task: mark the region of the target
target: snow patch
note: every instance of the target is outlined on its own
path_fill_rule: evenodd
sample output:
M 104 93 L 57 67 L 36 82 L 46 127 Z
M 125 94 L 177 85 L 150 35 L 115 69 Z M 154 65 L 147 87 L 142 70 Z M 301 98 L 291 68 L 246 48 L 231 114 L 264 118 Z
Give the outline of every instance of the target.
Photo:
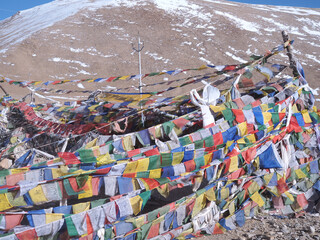
M 83 67 L 89 67 L 91 66 L 87 64 L 76 60 L 72 60 L 62 59 L 58 57 L 53 57 L 55 58 L 48 59 L 48 61 L 59 62 L 71 64 L 70 63 L 78 64 Z
M 77 49 L 70 47 L 70 51 L 73 52 L 77 53 L 84 52 L 84 49 L 82 48 L 75 48 Z
M 1 26 L 0 31 L 0 44 L 1 52 L 5 52 L 4 46 L 12 45 L 22 41 L 38 31 L 52 26 L 56 23 L 76 14 L 78 12 L 83 9 L 87 9 L 92 11 L 103 7 L 118 6 L 124 6 L 132 7 L 136 5 L 137 1 L 113 0 L 63 0 L 65 1 L 56 0 L 30 9 L 21 11 L 19 14 L 7 19 L 0 21 Z M 56 34 L 58 30 L 51 32 Z
M 251 7 L 265 12 L 267 11 L 274 12 L 272 13 L 277 12 L 281 13 L 281 15 L 285 13 L 287 14 L 304 16 L 313 15 L 320 16 L 320 12 L 310 9 L 301 8 L 284 6 L 275 6 L 256 4 L 252 4 Z
M 180 45 L 180 46 L 189 45 L 189 46 L 192 45 L 192 42 L 184 41 L 186 42 L 182 42 Z
M 306 54 L 305 56 L 310 59 L 318 63 L 319 64 L 320 64 L 320 60 L 317 59 L 316 56 L 310 54 Z
M 320 31 L 315 31 L 308 28 L 307 26 L 303 26 L 303 28 L 302 29 L 309 34 L 312 35 L 320 36 Z
M 92 74 L 84 70 L 81 70 L 77 72 L 78 74 L 89 75 L 95 75 L 97 74 Z
M 152 53 L 148 51 L 147 52 L 146 50 L 145 55 L 148 55 L 156 60 L 160 60 L 164 62 L 166 64 L 171 60 L 167 59 L 166 59 L 163 57 L 158 56 L 158 53 Z
M 239 6 L 237 4 L 233 3 L 218 1 L 212 0 L 214 1 L 210 0 L 205 0 L 208 2 L 216 3 L 224 5 L 235 6 Z
M 225 52 L 226 55 L 237 61 L 242 63 L 246 63 L 247 61 L 241 58 L 236 56 L 233 54 L 229 52 Z
M 261 35 L 260 30 L 261 27 L 257 24 L 252 22 L 248 22 L 248 21 L 242 19 L 228 13 L 223 12 L 219 11 L 214 11 L 215 14 L 223 16 L 232 20 L 233 24 L 234 23 L 242 29 L 252 32 L 254 32 L 260 35 Z
M 208 60 L 203 57 L 200 57 L 199 59 L 204 62 L 205 62 L 209 65 L 215 65 L 210 61 Z
M 291 34 L 300 35 L 300 36 L 304 36 L 306 35 L 300 32 L 298 27 L 287 26 L 289 25 L 287 24 L 281 24 L 280 22 L 273 20 L 275 19 L 263 17 L 259 16 L 259 18 L 267 22 L 272 24 L 273 26 L 278 28 L 278 30 L 285 30 Z

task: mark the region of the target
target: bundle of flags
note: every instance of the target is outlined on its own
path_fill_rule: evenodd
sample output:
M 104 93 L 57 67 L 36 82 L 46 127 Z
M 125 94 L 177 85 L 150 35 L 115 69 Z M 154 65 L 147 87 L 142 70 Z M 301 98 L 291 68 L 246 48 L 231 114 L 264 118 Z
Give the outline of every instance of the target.
M 243 226 L 247 217 L 253 217 L 260 209 L 275 214 L 290 214 L 302 211 L 318 211 L 320 207 L 319 155 L 320 151 L 320 113 L 314 105 L 314 95 L 303 77 L 281 78 L 274 81 L 275 74 L 264 66 L 265 61 L 260 58 L 236 72 L 237 78 L 229 89 L 218 94 L 216 90 L 209 93 L 218 95 L 214 98 L 204 91 L 202 98 L 193 91 L 199 101 L 189 112 L 164 122 L 146 127 L 140 126 L 128 127 L 132 122 L 104 122 L 124 131 L 112 135 L 99 132 L 86 135 L 102 123 L 98 118 L 90 128 L 87 121 L 81 118 L 77 125 L 59 123 L 40 116 L 41 111 L 47 113 L 68 110 L 69 118 L 73 121 L 71 111 L 80 113 L 80 107 L 65 107 L 59 110 L 51 106 L 45 108 L 8 99 L 1 102 L 10 109 L 2 112 L 2 121 L 7 122 L 6 114 L 20 110 L 28 124 L 32 124 L 33 129 L 60 137 L 62 149 L 54 155 L 43 152 L 34 147 L 29 150 L 26 146 L 32 136 L 22 135 L 24 126 L 13 129 L 10 140 L 2 145 L 1 162 L 11 157 L 12 165 L 0 171 L 0 240 L 15 239 L 124 239 L 128 240 L 155 239 L 188 239 L 209 234 L 218 234 Z M 249 86 L 243 83 L 246 93 L 240 93 L 239 84 L 248 80 L 248 70 L 256 70 L 267 78 L 266 82 Z M 83 107 L 88 110 L 82 117 L 91 115 L 100 106 L 110 109 L 114 105 L 102 102 Z M 271 51 L 267 58 L 283 50 L 288 42 Z M 82 141 L 73 141 L 73 150 L 67 147 L 71 138 L 81 137 Z

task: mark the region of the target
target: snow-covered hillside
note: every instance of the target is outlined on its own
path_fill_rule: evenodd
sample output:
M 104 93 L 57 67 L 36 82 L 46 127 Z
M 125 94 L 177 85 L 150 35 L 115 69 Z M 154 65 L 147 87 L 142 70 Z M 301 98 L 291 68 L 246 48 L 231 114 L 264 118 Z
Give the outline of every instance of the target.
M 320 9 L 316 9 L 244 4 L 220 0 L 134 0 L 130 1 L 120 0 L 57 0 L 50 3 L 26 10 L 0 22 L 2 26 L 0 30 L 0 71 L 2 75 L 13 79 L 24 80 L 50 80 L 87 78 L 91 76 L 102 77 L 137 73 L 137 55 L 133 52 L 131 43 L 136 43 L 138 32 L 145 45 L 142 55 L 144 73 L 168 69 L 195 67 L 205 64 L 221 64 L 246 62 L 251 54 L 261 54 L 282 42 L 280 30 L 286 30 L 294 41 L 294 53 L 306 69 L 311 82 L 320 77 Z

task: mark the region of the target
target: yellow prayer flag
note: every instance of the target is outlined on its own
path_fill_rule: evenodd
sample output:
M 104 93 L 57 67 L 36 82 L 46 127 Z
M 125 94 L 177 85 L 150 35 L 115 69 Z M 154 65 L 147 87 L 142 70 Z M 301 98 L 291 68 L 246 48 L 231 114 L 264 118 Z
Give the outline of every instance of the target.
M 156 188 L 159 193 L 165 198 L 167 198 L 169 195 L 169 185 L 167 184 L 163 184 L 165 185 L 162 185 Z
M 237 156 L 232 156 L 230 159 L 230 163 L 229 172 L 233 172 L 237 170 L 238 170 L 238 156 L 236 155 Z
M 58 112 L 63 111 L 66 107 L 67 106 L 63 106 L 57 109 Z
M 5 193 L 1 194 L 0 195 L 0 211 L 2 211 L 12 208 L 12 206 L 9 202 L 7 197 Z
M 129 77 L 131 76 L 127 75 L 125 76 L 123 76 L 118 79 L 120 80 L 125 80 Z
M 183 132 L 183 130 L 175 126 L 174 127 L 173 129 L 177 135 L 178 136 L 180 136 Z M 169 146 L 170 148 L 170 145 Z
M 267 186 L 272 178 L 274 173 L 268 173 L 270 174 L 266 174 L 263 176 L 265 183 L 266 187 Z
M 209 202 L 210 201 L 215 201 L 216 199 L 215 192 L 213 188 L 211 188 L 205 192 L 205 195 Z
M 130 173 L 135 173 L 136 171 L 136 170 L 138 163 L 137 161 L 132 161 L 134 162 L 128 162 L 125 168 L 124 172 L 125 174 Z
M 9 192 L 7 193 L 6 194 L 7 198 L 10 204 L 14 207 L 26 206 L 28 204 L 25 201 L 23 196 L 16 197 L 18 192 Z
M 96 137 L 95 139 L 86 144 L 85 149 L 89 149 L 96 145 L 97 139 Z
M 13 144 L 17 142 L 18 139 L 17 136 L 14 136 L 10 138 L 10 142 Z
M 206 201 L 205 194 L 200 194 L 202 195 L 199 195 L 196 199 L 192 212 L 192 218 L 198 214 L 205 206 L 206 205 Z
M 63 215 L 64 214 L 54 213 L 48 213 L 45 215 L 46 219 L 46 224 L 48 224 L 52 222 L 57 221 L 61 219 L 62 219 Z
M 202 65 L 197 69 L 199 70 L 203 70 L 208 68 L 208 66 L 203 64 L 204 65 Z
M 252 194 L 255 192 L 257 192 L 260 188 L 259 184 L 257 182 L 253 181 L 252 182 L 252 183 L 248 188 L 249 193 Z
M 91 111 L 94 111 L 99 105 L 100 104 L 97 104 L 93 105 L 87 108 Z
M 238 128 L 240 131 L 240 136 L 242 137 L 248 134 L 247 129 L 247 122 L 243 122 L 239 124 L 238 123 Z
M 62 174 L 64 173 L 62 173 L 60 168 L 53 168 L 51 169 L 52 173 L 53 179 L 58 178 L 64 175 Z
M 293 104 L 292 107 L 292 111 L 293 113 L 297 113 L 300 112 L 297 107 L 297 104 Z
M 110 153 L 106 153 L 106 154 L 98 156 L 97 159 L 97 165 L 100 166 L 109 164 L 113 162 L 115 162 L 115 160 L 111 159 L 110 155 L 108 154 Z
M 254 143 L 256 140 L 255 135 L 254 134 L 250 134 L 246 136 L 247 138 L 250 142 L 250 143 Z
M 81 199 L 91 197 L 93 196 L 92 185 L 92 176 L 89 176 L 88 179 L 85 184 L 84 189 L 83 187 L 84 193 L 80 193 L 78 196 L 78 199 Z
M 279 196 L 282 194 L 279 194 L 278 190 L 276 186 L 274 186 L 269 188 L 268 186 L 268 191 L 269 191 L 274 194 L 274 195 L 278 197 Z
M 161 178 L 161 169 L 152 169 L 154 170 L 150 170 L 149 177 L 150 178 Z
M 99 115 L 97 117 L 96 115 L 93 121 L 95 123 L 100 123 L 103 118 L 103 116 Z
M 253 201 L 257 203 L 259 207 L 262 207 L 264 205 L 264 201 L 261 196 L 258 192 L 258 191 L 256 192 L 250 197 Z
M 224 105 L 217 106 L 211 105 L 210 106 L 211 110 L 216 113 L 216 112 L 220 112 L 226 109 Z
M 298 170 L 295 170 L 295 172 L 299 179 L 306 178 L 306 176 L 304 172 L 300 169 L 296 169 Z
M 34 188 L 30 190 L 29 189 L 29 194 L 32 200 L 35 204 L 40 204 L 48 201 L 47 198 L 46 198 L 41 186 L 39 185 Z
M 86 202 L 82 203 L 75 204 L 72 206 L 73 212 L 73 214 L 76 214 L 81 212 L 88 211 L 90 208 L 90 202 Z
M 144 225 L 145 221 L 145 216 L 143 216 L 135 218 L 135 221 L 134 222 L 136 227 L 139 228 Z
M 260 161 L 259 156 L 258 156 L 254 158 L 254 165 L 256 169 L 259 169 L 260 167 Z
M 229 151 L 229 147 L 234 143 L 234 140 L 230 141 L 227 141 L 227 142 L 224 148 L 224 152 L 226 155 Z
M 235 211 L 235 205 L 233 200 L 229 205 L 229 207 L 228 207 L 230 215 L 233 215 Z
M 294 198 L 292 194 L 287 191 L 284 193 L 292 202 L 294 202 Z
M 143 172 L 148 170 L 149 162 L 149 158 L 143 158 L 138 160 L 137 161 L 136 172 Z
M 244 212 L 245 216 L 249 217 L 250 215 L 251 207 L 251 203 L 247 205 L 246 205 L 243 210 L 244 210 Z
M 246 142 L 243 136 L 242 138 L 238 139 L 237 142 L 239 144 L 246 144 Z
M 161 138 L 162 136 L 162 125 L 158 125 L 156 126 L 155 127 L 155 134 L 156 138 Z
M 274 128 L 274 125 L 270 125 L 272 126 L 267 127 L 267 133 L 271 132 Z M 279 125 L 280 125 L 280 124 L 279 123 Z
M 262 112 L 263 118 L 264 120 L 264 124 L 268 123 L 272 118 L 272 114 L 269 112 Z
M 312 121 L 309 114 L 307 110 L 303 110 L 302 112 L 303 118 L 306 124 L 307 123 L 312 123 Z
M 268 109 L 268 104 L 260 104 L 260 109 L 261 107 L 262 112 L 266 112 Z
M 134 149 L 134 148 L 131 136 L 129 135 L 130 136 L 126 136 L 122 138 L 122 141 L 124 150 L 129 151 Z
M 222 189 L 221 187 L 220 196 L 221 194 L 221 199 L 227 199 L 229 196 L 229 188 L 223 187 Z
M 164 219 L 165 215 L 163 215 L 155 219 L 152 223 L 152 225 L 155 225 L 164 221 Z
M 137 215 L 141 210 L 143 201 L 141 197 L 138 195 L 132 198 L 130 198 L 130 203 L 132 207 L 134 215 Z
M 182 162 L 184 156 L 184 152 L 174 152 L 173 155 L 172 165 L 176 165 L 180 163 L 181 163 L 181 160 Z
M 28 171 L 28 169 L 26 168 L 15 168 L 17 169 L 14 168 L 10 169 L 11 171 L 12 176 L 14 174 L 15 174 Z
M 212 160 L 212 153 L 210 153 L 205 155 L 204 154 L 204 159 L 205 165 L 211 164 L 210 163 Z
M 317 113 L 317 107 L 315 106 L 313 106 L 313 110 L 312 108 L 313 112 Z

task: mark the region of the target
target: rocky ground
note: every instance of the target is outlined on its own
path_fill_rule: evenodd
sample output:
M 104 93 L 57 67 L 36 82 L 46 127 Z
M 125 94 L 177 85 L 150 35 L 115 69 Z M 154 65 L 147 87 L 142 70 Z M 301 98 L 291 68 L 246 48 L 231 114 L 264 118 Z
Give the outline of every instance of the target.
M 279 239 L 296 240 L 320 239 L 320 214 L 311 214 L 308 213 L 290 217 L 286 216 L 282 216 L 260 215 L 253 219 L 247 220 L 245 225 L 241 228 L 229 231 L 222 235 L 206 236 L 199 238 L 199 240 L 247 240 L 245 239 L 254 240 L 281 240 Z

